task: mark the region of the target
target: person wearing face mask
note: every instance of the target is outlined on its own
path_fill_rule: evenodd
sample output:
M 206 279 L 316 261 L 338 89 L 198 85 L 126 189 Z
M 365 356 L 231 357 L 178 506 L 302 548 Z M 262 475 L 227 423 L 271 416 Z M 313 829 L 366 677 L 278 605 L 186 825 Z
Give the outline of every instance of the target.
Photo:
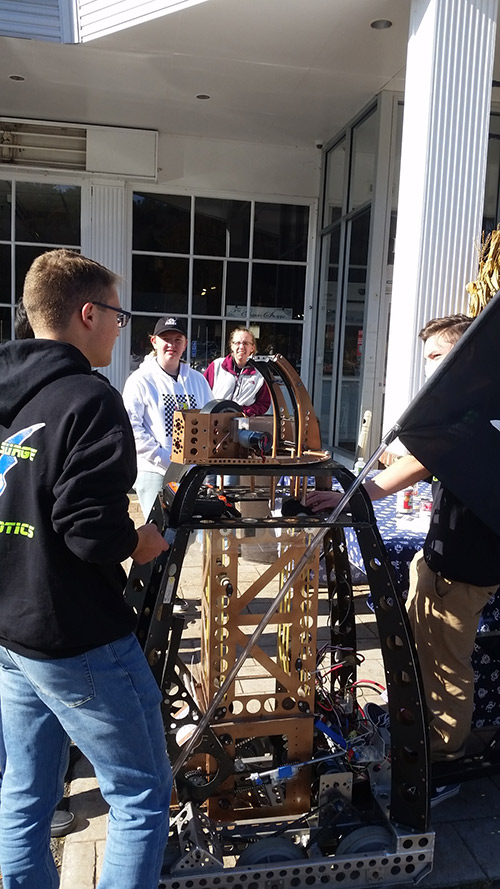
M 410 589 L 406 605 L 420 663 L 429 718 L 431 757 L 432 761 L 453 761 L 462 757 L 470 730 L 473 708 L 474 680 L 471 657 L 481 611 L 500 585 L 500 538 L 437 479 L 433 479 L 433 504 L 429 529 L 421 551 L 415 554 L 410 567 Z M 460 314 L 433 319 L 426 324 L 419 335 L 423 342 L 426 379 L 430 377 L 474 320 Z M 406 454 L 365 484 L 365 489 L 372 500 L 380 499 L 428 477 L 431 473 L 412 454 Z M 308 496 L 307 503 L 315 512 L 336 507 L 341 495 L 334 492 L 315 491 Z M 435 788 L 431 801 L 432 806 L 460 792 L 459 783 Z
M 186 330 L 183 322 L 175 317 L 165 316 L 159 319 L 150 338 L 154 353 L 146 357 L 138 369 L 127 379 L 123 392 L 123 399 L 132 427 L 136 444 L 138 473 L 134 486 L 144 517 L 148 517 L 157 495 L 162 489 L 164 475 L 170 463 L 174 411 L 201 408 L 213 398 L 211 389 L 201 373 L 194 370 L 181 360 L 187 344 Z
M 212 390 L 214 398 L 230 400 L 238 404 L 244 416 L 259 416 L 266 413 L 270 405 L 271 400 L 269 390 L 262 375 L 253 367 L 247 365 L 248 360 L 256 351 L 255 337 L 251 331 L 245 328 L 236 328 L 231 332 L 229 342 L 229 354 L 214 361 L 209 365 L 204 374 Z

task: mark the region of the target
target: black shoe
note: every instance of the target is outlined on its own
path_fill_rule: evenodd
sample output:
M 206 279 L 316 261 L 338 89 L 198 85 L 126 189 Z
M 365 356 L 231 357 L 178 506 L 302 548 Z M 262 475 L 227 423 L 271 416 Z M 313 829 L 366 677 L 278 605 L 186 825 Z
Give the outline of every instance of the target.
M 442 802 L 457 795 L 460 792 L 461 784 L 450 784 L 444 786 L 436 787 L 431 796 L 431 808 L 433 808 Z
M 73 774 L 74 767 L 77 761 L 82 757 L 82 753 L 78 747 L 72 743 L 70 744 L 69 751 L 68 764 L 65 775 L 65 782 L 70 782 L 72 778 Z
M 72 812 L 59 809 L 56 809 L 52 818 L 51 825 L 51 836 L 52 838 L 65 836 L 67 834 L 73 829 L 75 816 Z
M 71 771 L 78 760 L 82 757 L 82 753 L 80 749 L 76 745 L 72 743 L 69 749 L 69 762 L 67 772 Z

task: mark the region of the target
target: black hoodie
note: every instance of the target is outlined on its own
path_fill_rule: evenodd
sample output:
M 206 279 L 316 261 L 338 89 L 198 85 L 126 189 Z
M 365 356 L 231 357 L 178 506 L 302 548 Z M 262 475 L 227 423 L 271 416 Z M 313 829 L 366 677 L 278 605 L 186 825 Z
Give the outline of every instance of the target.
M 52 658 L 72 656 L 124 636 L 136 627 L 134 614 L 123 600 L 124 573 L 119 564 L 134 552 L 138 537 L 128 513 L 128 494 L 136 475 L 135 445 L 130 424 L 119 393 L 101 376 L 92 373 L 89 362 L 74 345 L 49 340 L 29 339 L 0 345 L 0 644 L 29 657 Z

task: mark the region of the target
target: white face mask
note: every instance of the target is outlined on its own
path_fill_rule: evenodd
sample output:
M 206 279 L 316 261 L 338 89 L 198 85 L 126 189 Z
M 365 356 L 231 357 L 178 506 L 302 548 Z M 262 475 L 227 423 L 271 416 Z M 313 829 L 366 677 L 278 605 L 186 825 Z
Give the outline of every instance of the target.
M 426 381 L 432 376 L 439 366 L 440 362 L 432 362 L 430 361 L 425 363 L 424 370 L 424 376 Z
M 424 358 L 425 362 L 424 369 L 424 374 L 426 382 L 438 368 L 443 360 L 452 348 L 454 344 L 448 342 L 442 338 L 442 335 L 434 335 L 427 340 L 424 347 Z

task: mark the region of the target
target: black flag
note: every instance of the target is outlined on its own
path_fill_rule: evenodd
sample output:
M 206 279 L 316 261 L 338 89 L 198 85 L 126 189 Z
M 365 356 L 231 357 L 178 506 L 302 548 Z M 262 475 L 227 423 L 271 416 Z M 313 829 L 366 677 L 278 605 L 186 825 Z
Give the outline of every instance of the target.
M 500 297 L 498 293 L 482 311 L 408 407 L 394 428 L 404 444 L 416 458 L 487 525 L 500 537 Z

